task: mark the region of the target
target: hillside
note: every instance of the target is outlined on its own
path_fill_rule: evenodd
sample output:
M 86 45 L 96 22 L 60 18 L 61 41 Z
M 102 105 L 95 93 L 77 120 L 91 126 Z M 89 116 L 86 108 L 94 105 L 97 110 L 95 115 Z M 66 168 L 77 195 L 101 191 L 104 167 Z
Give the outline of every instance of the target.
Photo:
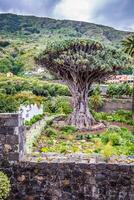
M 32 16 L 23 16 L 12 14 L 0 14 L 0 72 L 6 72 L 11 71 L 17 74 L 24 70 L 31 70 L 36 69 L 36 67 L 33 59 L 36 53 L 45 48 L 46 41 L 55 39 L 56 38 L 70 37 L 72 38 L 81 37 L 94 39 L 108 43 L 116 45 L 120 44 L 120 41 L 132 33 L 116 30 L 113 28 L 101 25 L 98 25 L 91 23 L 82 22 L 66 20 L 57 20 L 48 18 L 44 18 Z
M 54 34 L 62 35 L 72 37 L 87 37 L 94 38 L 100 40 L 109 41 L 113 42 L 122 40 L 125 37 L 130 33 L 128 32 L 120 31 L 113 28 L 101 25 L 97 25 L 92 23 L 82 22 L 67 20 L 58 20 L 47 18 L 43 18 L 32 16 L 23 16 L 12 14 L 0 14 L 0 33 L 9 34 L 11 33 L 15 35 L 25 35 L 41 34 L 45 34 L 50 36 Z

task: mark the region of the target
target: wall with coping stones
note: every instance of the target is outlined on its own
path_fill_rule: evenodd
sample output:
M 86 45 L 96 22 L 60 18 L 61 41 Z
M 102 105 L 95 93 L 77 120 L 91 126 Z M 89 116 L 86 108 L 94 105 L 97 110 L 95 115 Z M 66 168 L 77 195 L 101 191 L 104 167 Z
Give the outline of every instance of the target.
M 20 161 L 22 157 L 23 153 L 24 143 L 24 130 L 21 123 L 21 116 L 18 114 L 1 114 L 0 117 L 0 170 L 6 173 L 10 179 L 12 187 L 11 193 L 8 200 L 134 200 L 134 165 L 112 165 L 104 163 L 100 164 L 91 164 L 85 163 L 82 160 L 81 163 L 69 163 L 65 162 L 55 163 L 48 163 L 44 162 L 40 163 L 28 162 Z M 7 160 L 2 159 L 6 156 Z
M 12 185 L 12 192 L 8 200 L 134 200 L 134 166 L 126 165 L 95 164 L 73 163 L 19 163 L 18 165 L 6 166 L 3 165 L 0 169 L 7 173 L 10 178 Z

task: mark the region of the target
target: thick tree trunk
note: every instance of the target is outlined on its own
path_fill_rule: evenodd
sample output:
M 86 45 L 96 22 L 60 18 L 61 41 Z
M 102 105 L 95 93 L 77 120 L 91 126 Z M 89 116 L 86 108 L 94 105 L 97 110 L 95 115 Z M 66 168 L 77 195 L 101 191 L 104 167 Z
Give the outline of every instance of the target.
M 74 106 L 74 110 L 69 117 L 67 121 L 68 124 L 74 126 L 78 129 L 80 129 L 78 130 L 86 129 L 90 130 L 91 128 L 95 123 L 95 121 L 93 117 L 88 108 L 88 93 L 87 95 L 86 91 L 82 91 L 81 93 L 76 93 L 74 92 L 73 96 Z

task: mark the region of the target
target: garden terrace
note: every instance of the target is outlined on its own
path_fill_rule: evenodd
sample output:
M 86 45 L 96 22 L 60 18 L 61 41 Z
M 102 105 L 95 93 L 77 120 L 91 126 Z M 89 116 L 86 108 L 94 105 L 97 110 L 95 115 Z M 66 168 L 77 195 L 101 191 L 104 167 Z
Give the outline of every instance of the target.
M 111 158 L 108 163 L 104 163 L 105 159 L 101 156 L 91 156 L 87 154 L 78 153 L 74 153 L 71 155 L 66 155 L 64 150 L 62 154 L 54 153 L 56 154 L 44 153 L 44 156 L 32 154 L 26 156 L 25 142 L 26 138 L 25 137 L 24 128 L 21 122 L 21 116 L 17 114 L 0 114 L 0 143 L 2 148 L 0 151 L 1 162 L 0 163 L 0 170 L 7 174 L 11 183 L 11 191 L 8 200 L 24 199 L 55 200 L 55 199 L 74 200 L 90 199 L 92 200 L 113 198 L 118 199 L 122 198 L 125 199 L 132 200 L 134 196 L 133 189 L 133 178 L 134 166 L 132 162 L 132 158 L 124 157 Z M 121 138 L 121 142 L 126 137 L 129 143 L 133 136 L 125 129 L 124 136 L 121 137 L 120 129 L 117 136 L 120 138 L 113 137 L 114 145 L 118 145 Z M 75 133 L 73 137 L 77 136 L 74 128 L 65 127 L 61 129 L 67 134 L 62 134 L 62 137 L 72 135 L 71 133 Z M 105 134 L 103 139 L 106 143 L 110 138 Z M 53 120 L 49 118 L 46 125 L 50 125 Z M 92 135 L 88 136 L 85 134 L 88 140 L 93 140 Z M 49 127 L 49 129 L 47 138 L 51 132 Z M 32 138 L 32 136 L 28 138 Z

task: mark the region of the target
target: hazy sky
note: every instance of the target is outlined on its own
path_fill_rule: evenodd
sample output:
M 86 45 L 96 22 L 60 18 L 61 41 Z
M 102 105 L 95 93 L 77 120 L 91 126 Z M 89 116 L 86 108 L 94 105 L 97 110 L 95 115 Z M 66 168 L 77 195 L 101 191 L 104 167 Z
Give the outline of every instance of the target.
M 58 19 L 67 19 L 91 22 L 96 23 L 107 25 L 115 27 L 119 29 L 130 30 L 134 30 L 134 0 L 0 0 L 0 12 L 4 12 L 22 14 L 50 17 Z

